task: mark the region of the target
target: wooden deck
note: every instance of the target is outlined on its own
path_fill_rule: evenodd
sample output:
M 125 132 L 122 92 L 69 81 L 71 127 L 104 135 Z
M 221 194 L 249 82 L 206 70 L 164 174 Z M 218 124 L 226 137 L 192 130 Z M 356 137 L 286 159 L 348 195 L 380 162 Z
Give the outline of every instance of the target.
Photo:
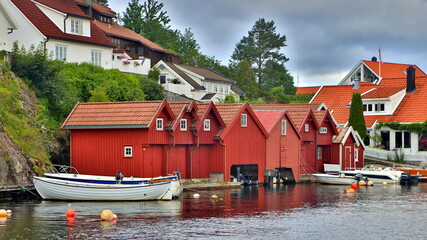
M 34 185 L 1 185 L 0 188 L 0 200 L 7 201 L 16 201 L 30 199 L 35 199 L 39 197 L 34 187 Z

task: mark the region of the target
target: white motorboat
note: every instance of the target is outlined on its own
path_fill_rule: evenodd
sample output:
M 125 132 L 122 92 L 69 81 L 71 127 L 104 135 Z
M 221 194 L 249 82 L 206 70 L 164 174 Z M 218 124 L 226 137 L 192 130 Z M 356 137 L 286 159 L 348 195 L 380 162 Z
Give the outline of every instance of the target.
M 400 182 L 400 178 L 403 172 L 401 171 L 396 170 L 389 167 L 382 168 L 371 165 L 367 165 L 361 169 L 358 170 L 344 171 L 339 172 L 346 175 L 344 176 L 351 176 L 349 177 L 355 176 L 358 174 L 362 174 L 363 176 L 368 178 L 368 179 L 374 183 L 381 183 L 385 182 L 390 183 L 398 183 Z
M 346 176 L 343 174 L 337 175 L 318 173 L 314 174 L 311 174 L 316 178 L 317 182 L 324 184 L 328 184 L 345 185 L 349 185 L 353 183 L 357 183 L 357 181 L 354 177 Z
M 34 176 L 33 179 L 34 185 L 37 191 L 43 199 L 60 200 L 94 201 L 113 201 L 136 200 L 171 200 L 172 196 L 171 181 L 164 181 L 148 184 L 143 183 L 139 184 L 110 184 L 88 183 L 73 181 L 54 179 L 55 178 L 38 177 Z

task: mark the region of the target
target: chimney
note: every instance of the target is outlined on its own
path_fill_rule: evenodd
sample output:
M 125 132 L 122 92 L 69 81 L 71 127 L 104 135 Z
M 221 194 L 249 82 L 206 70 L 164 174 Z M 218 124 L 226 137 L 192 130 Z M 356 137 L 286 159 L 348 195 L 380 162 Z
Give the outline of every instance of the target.
M 406 91 L 407 93 L 411 93 L 415 91 L 416 90 L 415 81 L 415 68 L 411 66 L 412 67 L 407 68 L 407 86 Z
M 371 60 L 371 61 L 376 62 L 377 62 L 377 59 L 374 55 Z
M 354 81 L 354 85 L 353 89 L 358 89 L 360 85 L 359 86 L 360 79 L 359 78 L 355 78 Z

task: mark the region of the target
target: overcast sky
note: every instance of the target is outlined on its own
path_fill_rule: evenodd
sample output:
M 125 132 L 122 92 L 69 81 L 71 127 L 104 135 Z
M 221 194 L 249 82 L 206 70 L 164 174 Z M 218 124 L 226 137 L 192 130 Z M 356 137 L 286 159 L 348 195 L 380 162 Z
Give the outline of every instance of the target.
M 274 20 L 277 32 L 287 37 L 286 47 L 281 50 L 290 60 L 285 64 L 294 79 L 295 84 L 299 86 L 326 85 L 336 84 L 361 60 L 369 60 L 374 56 L 378 57 L 378 50 L 381 45 L 381 56 L 384 62 L 415 64 L 426 72 L 427 68 L 427 29 L 427 0 L 358 0 L 354 1 L 342 0 L 205 0 L 175 0 L 165 1 L 159 0 L 164 3 L 164 8 L 171 20 L 171 27 L 182 31 L 190 27 L 203 53 L 212 56 L 227 65 L 235 46 L 248 32 L 259 18 L 264 18 L 268 21 Z M 126 10 L 128 0 L 109 0 L 109 6 L 119 14 Z

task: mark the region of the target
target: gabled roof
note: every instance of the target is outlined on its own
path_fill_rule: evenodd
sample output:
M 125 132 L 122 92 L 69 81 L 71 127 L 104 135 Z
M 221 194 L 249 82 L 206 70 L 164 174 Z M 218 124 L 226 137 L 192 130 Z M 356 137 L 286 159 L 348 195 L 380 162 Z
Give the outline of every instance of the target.
M 362 62 L 378 76 L 379 76 L 380 72 L 380 67 L 381 69 L 381 77 L 384 81 L 384 79 L 393 78 L 402 78 L 406 79 L 406 74 L 407 68 L 413 66 L 416 70 L 416 76 L 426 76 L 426 74 L 414 64 L 409 64 L 391 63 L 385 62 L 369 61 L 363 60 Z
M 362 146 L 363 149 L 366 149 L 366 147 L 362 139 L 358 133 L 354 130 L 352 126 L 348 127 L 339 127 L 338 130 L 338 134 L 333 137 L 332 142 L 338 144 L 345 144 L 347 140 L 350 135 L 352 136 L 355 142 L 358 146 Z
M 217 119 L 221 128 L 225 128 L 227 126 L 226 125 L 221 116 L 216 106 L 213 102 L 208 102 L 210 103 L 197 103 L 197 108 L 198 106 L 197 113 L 197 114 L 199 118 L 194 125 L 196 129 L 196 130 L 200 130 L 202 128 L 203 124 L 203 122 L 207 117 L 212 110 L 213 113 Z
M 410 123 L 419 122 L 423 122 L 427 120 L 427 81 L 416 81 L 416 91 L 412 93 L 406 93 L 398 108 L 394 111 L 393 115 L 389 117 L 389 121 L 394 122 L 403 122 Z
M 290 124 L 296 133 L 299 138 L 301 138 L 299 132 L 291 118 L 287 112 L 282 110 L 257 110 L 259 111 L 254 111 L 256 115 L 267 131 L 270 135 L 275 126 L 277 126 L 284 115 L 288 118 Z
M 312 118 L 316 129 L 319 129 L 319 124 L 314 113 L 312 109 L 308 109 L 304 110 L 294 110 L 288 111 L 288 113 L 295 125 L 300 133 L 306 121 L 310 116 Z
M 170 53 L 155 43 L 145 38 L 139 34 L 127 28 L 121 26 L 114 22 L 112 23 L 107 23 L 99 21 L 95 21 L 95 25 L 101 29 L 107 36 L 110 36 L 122 38 L 137 42 L 138 42 L 153 51 L 156 51 L 164 53 Z
M 245 96 L 246 94 L 243 90 L 236 85 L 232 84 L 234 85 L 231 85 L 231 90 L 240 96 Z
M 33 2 L 39 3 L 53 9 L 71 16 L 83 18 L 92 20 L 93 18 L 87 15 L 76 5 L 74 1 L 64 0 L 33 0 Z
M 32 1 L 28 0 L 11 0 L 16 7 L 20 10 L 43 35 L 49 38 L 82 43 L 107 47 L 114 47 L 114 46 L 101 30 L 94 25 L 92 21 L 90 22 L 91 26 L 91 36 L 89 37 L 71 34 L 67 34 L 61 31 Z M 42 4 L 46 3 L 50 5 L 55 5 L 55 9 L 61 12 L 75 16 L 80 16 L 85 14 L 76 6 L 74 2 L 63 0 L 59 0 L 55 1 L 51 0 L 37 0 Z
M 180 122 L 180 121 L 186 112 L 190 112 L 193 116 L 196 121 L 198 118 L 197 114 L 196 114 L 198 106 L 193 102 L 170 102 L 168 103 L 171 109 L 175 116 L 175 118 L 172 122 L 170 126 L 172 130 L 174 130 L 179 126 Z M 191 122 L 187 124 L 191 127 Z
M 296 94 L 314 94 L 319 90 L 320 86 L 314 86 L 310 87 L 299 87 L 295 88 L 297 89 Z
M 235 124 L 235 123 L 239 121 L 241 113 L 247 110 L 249 114 L 254 120 L 257 126 L 264 135 L 266 138 L 270 135 L 268 133 L 262 124 L 259 120 L 254 112 L 250 106 L 246 103 L 236 103 L 232 104 L 217 104 L 215 105 L 217 108 L 226 126 L 226 127 L 219 132 L 217 136 L 218 138 L 223 139 L 224 139 L 226 135 L 227 135 L 231 128 L 229 128 Z
M 388 98 L 401 91 L 406 89 L 406 87 L 378 87 L 380 88 L 375 88 L 371 91 L 367 92 L 368 93 L 361 95 L 362 99 L 381 99 Z
M 207 68 L 196 67 L 187 65 L 178 65 L 181 67 L 188 70 L 189 71 L 201 76 L 204 77 L 204 80 L 213 81 L 225 82 L 226 83 L 233 84 L 236 82 L 235 81 L 226 77 L 218 72 L 215 71 Z
M 157 64 L 164 64 L 168 67 L 174 72 L 178 75 L 185 81 L 193 87 L 194 89 L 199 90 L 205 90 L 205 87 L 201 85 L 194 80 L 179 68 L 176 66 L 178 65 L 170 62 L 165 62 L 161 61 Z
M 330 121 L 332 126 L 332 130 L 335 135 L 338 134 L 337 128 L 337 124 L 335 121 L 335 120 L 332 115 L 331 115 L 329 110 L 322 110 L 318 111 L 314 111 L 314 115 L 316 116 L 316 120 L 317 120 L 320 127 L 322 123 L 326 121 Z
M 148 128 L 155 124 L 155 119 L 162 110 L 165 109 L 172 120 L 175 116 L 166 101 L 162 101 L 127 102 L 110 102 L 88 103 L 77 103 L 76 105 L 61 127 L 63 129 L 86 129 L 109 128 Z

